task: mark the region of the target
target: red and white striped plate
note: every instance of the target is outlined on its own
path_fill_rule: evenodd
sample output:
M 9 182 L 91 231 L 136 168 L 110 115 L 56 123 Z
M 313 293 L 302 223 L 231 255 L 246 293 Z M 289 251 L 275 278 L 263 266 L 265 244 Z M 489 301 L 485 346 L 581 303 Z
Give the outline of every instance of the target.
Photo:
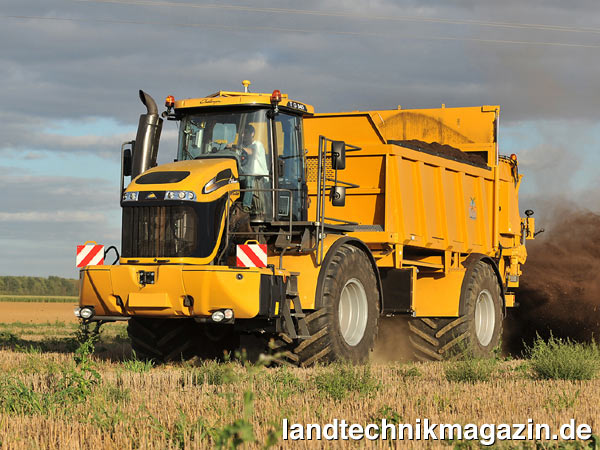
M 237 267 L 267 267 L 267 244 L 245 244 L 243 245 L 237 245 L 236 251 Z
M 104 265 L 104 245 L 99 245 L 94 242 L 90 243 L 87 242 L 83 245 L 77 245 L 76 266 L 77 268 L 81 268 L 90 265 Z

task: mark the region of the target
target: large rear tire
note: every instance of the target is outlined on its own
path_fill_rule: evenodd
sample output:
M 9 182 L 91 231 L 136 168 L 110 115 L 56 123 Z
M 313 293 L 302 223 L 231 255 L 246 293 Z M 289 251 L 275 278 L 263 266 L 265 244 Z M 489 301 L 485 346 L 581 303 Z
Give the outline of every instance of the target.
M 127 329 L 132 348 L 137 358 L 145 360 L 152 360 L 158 363 L 186 360 L 196 356 L 205 359 L 215 359 L 222 358 L 225 352 L 232 352 L 239 343 L 239 337 L 231 330 L 225 326 L 212 326 L 198 323 L 191 319 L 167 319 L 134 317 L 130 319 Z
M 295 347 L 292 352 L 298 357 L 295 362 L 302 366 L 308 366 L 320 361 L 344 360 L 359 363 L 367 362 L 375 341 L 379 314 L 379 296 L 377 280 L 370 259 L 361 249 L 349 244 L 343 244 L 336 250 L 334 255 L 321 270 L 324 270 L 321 305 L 320 309 L 308 314 L 306 320 L 311 337 Z
M 500 287 L 498 280 L 491 266 L 483 261 L 479 261 L 467 274 L 468 279 L 464 285 L 463 299 L 464 303 L 463 308 L 464 314 L 457 318 L 414 318 L 409 323 L 409 328 L 411 332 L 410 340 L 417 360 L 443 360 L 455 355 L 464 354 L 477 357 L 488 357 L 499 344 L 502 331 L 502 303 Z

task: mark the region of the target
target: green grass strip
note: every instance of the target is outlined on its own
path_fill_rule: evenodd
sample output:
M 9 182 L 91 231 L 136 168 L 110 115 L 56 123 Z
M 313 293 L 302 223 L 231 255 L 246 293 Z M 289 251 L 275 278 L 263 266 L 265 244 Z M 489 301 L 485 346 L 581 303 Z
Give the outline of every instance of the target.
M 0 302 L 28 302 L 51 303 L 78 303 L 78 296 L 41 296 L 19 295 L 0 295 Z

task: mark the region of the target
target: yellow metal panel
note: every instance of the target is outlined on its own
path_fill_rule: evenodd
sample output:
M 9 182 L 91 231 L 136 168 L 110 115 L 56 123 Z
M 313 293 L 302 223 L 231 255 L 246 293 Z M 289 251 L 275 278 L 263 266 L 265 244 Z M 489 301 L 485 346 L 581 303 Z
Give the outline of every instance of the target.
M 185 294 L 181 273 L 181 265 L 166 265 L 143 266 L 131 265 L 111 266 L 111 274 L 113 289 L 113 295 L 119 295 L 124 302 L 126 312 L 135 312 L 139 314 L 145 314 L 136 308 L 162 308 L 165 315 L 185 315 L 183 304 L 183 298 Z M 139 270 L 155 272 L 154 284 L 140 285 L 139 280 Z M 158 311 L 147 311 L 146 313 L 155 313 Z
M 465 197 L 465 191 L 464 187 L 465 179 L 465 174 L 461 172 L 457 174 L 456 181 L 455 194 L 457 198 L 455 214 L 457 215 L 457 219 L 459 223 L 460 235 L 460 239 L 463 243 L 461 251 L 466 252 L 470 251 L 471 245 L 471 237 L 468 232 L 468 209 L 467 211 L 468 204 Z
M 516 187 L 514 181 L 501 181 L 499 184 L 499 199 L 501 208 L 499 212 L 499 233 L 504 234 L 511 234 L 515 235 L 520 233 L 520 225 L 521 221 L 518 208 L 518 196 Z
M 348 235 L 356 238 L 366 243 L 399 243 L 399 237 L 397 233 L 390 233 L 383 231 L 358 231 L 354 232 L 348 233 Z
M 391 209 L 395 203 L 394 198 L 402 205 L 403 212 L 400 219 L 404 233 L 399 234 L 405 245 L 419 246 L 442 250 L 475 251 L 486 253 L 492 253 L 491 240 L 487 237 L 491 232 L 490 219 L 492 206 L 487 193 L 492 187 L 491 172 L 477 169 L 470 174 L 472 167 L 464 164 L 457 166 L 463 170 L 459 172 L 446 168 L 448 162 L 455 163 L 436 156 L 426 163 L 417 159 L 414 151 L 399 158 L 390 159 L 390 164 L 397 166 L 398 180 L 398 189 L 386 187 L 385 194 L 390 197 L 389 202 Z M 397 233 L 399 228 L 388 230 Z
M 97 313 L 107 315 L 114 310 L 114 298 L 111 299 L 112 289 L 110 270 L 108 266 L 88 266 L 80 271 L 80 276 L 82 277 L 80 291 L 80 295 L 79 306 L 94 306 Z
M 494 190 L 495 192 L 494 185 L 495 184 L 484 178 L 482 180 L 483 184 L 483 188 L 482 197 L 488 206 L 484 208 L 485 217 L 484 222 L 485 220 L 486 245 L 491 246 L 493 243 L 493 233 L 494 231 L 493 226 Z
M 320 133 L 334 139 L 344 140 L 350 143 L 361 142 L 382 143 L 388 140 L 410 140 L 415 139 L 427 142 L 436 142 L 470 150 L 495 151 L 495 138 L 495 118 L 499 110 L 498 106 L 478 107 L 444 108 L 407 110 L 386 110 L 362 112 L 358 111 L 332 114 L 319 114 L 305 120 L 305 128 L 309 137 L 308 143 L 316 142 Z M 345 123 L 349 125 L 345 131 L 342 127 Z
M 180 161 L 161 165 L 154 168 L 150 169 L 134 179 L 127 188 L 125 192 L 137 192 L 177 190 L 187 190 L 195 192 L 198 202 L 209 202 L 214 201 L 226 194 L 227 190 L 239 189 L 239 183 L 229 184 L 208 194 L 202 194 L 203 187 L 222 170 L 228 169 L 232 170 L 233 176 L 238 178 L 237 165 L 234 160 L 227 158 L 215 158 L 211 159 L 203 159 L 187 161 Z M 189 175 L 181 181 L 176 183 L 150 184 L 138 184 L 137 181 L 140 177 L 154 172 L 163 172 L 166 171 L 190 171 Z M 232 196 L 233 199 L 237 198 L 238 194 Z
M 273 274 L 269 269 L 239 269 L 219 266 L 145 265 L 121 265 L 119 266 L 90 266 L 83 270 L 81 305 L 94 306 L 98 315 L 139 315 L 169 317 L 194 316 L 209 316 L 213 310 L 232 307 L 237 318 L 251 318 L 258 315 L 261 274 Z M 155 272 L 155 283 L 143 286 L 138 283 L 138 274 L 140 270 Z M 183 301 L 186 295 L 191 295 L 194 300 L 193 308 L 183 307 Z M 126 303 L 123 309 L 116 304 L 116 294 Z M 95 267 L 106 267 L 99 270 Z
M 297 277 L 298 285 L 298 291 L 301 303 L 303 309 L 314 309 L 317 283 L 320 267 L 316 265 L 314 254 L 302 254 L 298 255 L 290 254 L 286 254 L 283 260 L 283 266 L 287 271 L 301 274 Z M 270 257 L 268 262 L 279 267 L 279 256 Z
M 435 275 L 419 276 L 414 284 L 413 293 L 413 308 L 414 312 L 417 317 L 454 317 L 458 316 L 461 287 L 465 271 L 463 270 L 452 270 L 445 275 L 440 273 Z
M 511 293 L 512 294 L 505 294 L 505 303 L 506 307 L 514 307 L 515 305 L 515 294 Z
M 426 217 L 426 228 L 428 231 L 429 238 L 434 241 L 444 241 L 445 238 L 442 224 L 438 217 L 439 215 L 437 205 L 438 205 L 436 189 L 436 171 L 437 167 L 427 164 L 423 164 L 421 167 L 422 187 L 423 195 L 423 207 Z
M 368 114 L 362 113 L 349 113 L 342 115 L 317 115 L 304 118 L 305 145 L 310 155 L 318 155 L 319 135 L 325 135 L 328 139 L 338 140 L 342 140 L 352 145 L 363 146 L 371 144 L 379 144 L 384 143 Z
M 470 252 L 472 251 L 479 252 L 484 251 L 480 234 L 478 228 L 478 223 L 481 219 L 481 203 L 476 192 L 476 188 L 477 178 L 467 175 L 463 178 L 464 182 L 463 186 L 464 192 L 464 197 L 467 209 L 464 213 L 468 216 L 466 221 L 470 247 L 466 250 Z
M 436 222 L 437 227 L 434 232 L 433 238 L 442 240 L 441 244 L 447 249 L 449 244 L 448 217 L 446 203 L 446 197 L 443 180 L 445 169 L 441 167 L 432 167 L 433 172 L 434 206 Z
M 386 160 L 386 172 L 385 219 L 385 230 L 396 230 L 394 243 L 398 241 L 398 235 L 406 235 L 402 219 L 404 214 L 404 207 L 402 197 L 396 193 L 400 192 L 400 180 L 398 170 L 398 166 L 400 158 L 394 154 L 388 154 Z
M 426 218 L 427 217 L 426 206 L 424 202 L 422 175 L 422 168 L 424 164 L 422 161 L 416 161 L 412 165 L 413 173 L 413 177 L 415 185 L 415 208 L 419 230 L 417 235 L 411 237 L 413 245 L 420 245 L 424 247 L 430 247 L 430 242 Z
M 346 220 L 368 225 L 379 225 L 383 228 L 385 224 L 385 155 L 378 154 L 359 155 L 355 157 L 347 158 L 347 165 L 345 170 L 338 173 L 338 179 L 359 185 L 358 188 L 347 189 L 346 203 L 345 207 L 333 207 L 326 199 L 326 217 L 342 217 Z M 311 199 L 308 215 L 310 220 L 315 220 L 316 216 L 317 194 L 316 172 L 317 164 L 313 161 L 317 158 L 308 158 L 314 162 L 310 166 L 314 168 L 315 174 L 309 173 L 308 177 L 309 181 L 308 186 Z M 361 173 L 359 180 L 354 174 Z
M 422 241 L 422 232 L 420 229 L 420 221 L 417 212 L 417 195 L 415 174 L 413 168 L 415 162 L 404 158 L 397 158 L 398 170 L 398 177 L 400 181 L 400 192 L 394 194 L 399 195 L 403 208 L 403 215 L 401 219 L 403 224 L 404 235 L 400 238 L 404 240 L 404 244 L 412 245 Z
M 498 106 L 465 108 L 447 108 L 427 110 L 405 110 L 360 112 L 318 115 L 305 120 L 306 139 L 309 155 L 316 155 L 319 134 L 364 147 L 360 152 L 347 154 L 347 170 L 338 173 L 339 177 L 363 186 L 373 186 L 371 180 L 375 173 L 385 176 L 381 194 L 358 200 L 359 191 L 347 190 L 347 208 L 329 209 L 329 216 L 365 224 L 384 224 L 386 232 L 397 233 L 404 244 L 434 249 L 493 254 L 495 250 L 492 236 L 494 211 L 494 171 L 394 145 L 380 145 L 387 140 L 415 139 L 452 145 L 467 151 L 488 152 L 489 161 L 495 163 L 495 122 Z M 386 156 L 384 170 L 376 172 L 366 165 L 352 166 L 352 160 L 364 162 L 360 155 L 373 155 L 374 151 Z M 309 191 L 314 194 L 315 186 L 309 185 Z M 373 211 L 385 211 L 383 217 Z
M 262 105 L 266 107 L 271 107 L 271 93 L 251 93 L 227 91 L 221 91 L 203 98 L 187 99 L 182 99 L 175 102 L 175 109 L 221 106 L 230 105 Z M 282 92 L 280 106 L 287 106 L 294 109 L 299 109 L 295 104 L 299 103 L 305 107 L 307 114 L 311 114 L 315 111 L 313 106 L 288 99 L 288 95 Z
M 374 175 L 384 176 L 379 185 L 380 193 L 369 196 L 364 192 L 348 190 L 346 208 L 328 209 L 328 216 L 356 222 L 362 225 L 383 225 L 386 232 L 397 233 L 404 245 L 423 247 L 445 251 L 495 253 L 494 222 L 495 212 L 494 195 L 495 171 L 395 145 L 380 145 L 387 140 L 407 140 L 414 139 L 451 145 L 463 150 L 488 154 L 488 163 L 496 165 L 495 121 L 499 108 L 494 106 L 463 108 L 446 108 L 426 110 L 403 110 L 321 114 L 305 120 L 306 140 L 309 156 L 316 155 L 319 134 L 361 146 L 362 150 L 356 153 L 347 153 L 347 170 L 338 173 L 339 178 L 364 186 L 373 187 Z M 375 171 L 362 159 L 375 153 L 382 154 L 381 170 Z M 309 192 L 314 195 L 316 186 L 309 184 Z M 516 202 L 516 192 L 510 192 L 511 201 Z M 510 177 L 510 173 L 503 169 L 502 177 Z
M 235 318 L 254 318 L 259 312 L 260 278 L 261 271 L 257 269 L 238 270 L 234 269 L 228 270 L 224 268 L 209 271 L 192 267 L 183 267 L 183 279 L 185 286 L 185 291 L 195 299 L 192 311 L 193 315 L 206 316 L 210 315 L 214 310 L 228 308 L 234 309 Z
M 445 108 L 410 110 L 371 111 L 372 116 L 380 116 L 384 122 L 373 121 L 377 125 L 385 139 L 409 140 L 413 139 L 450 145 L 460 148 L 463 144 L 479 143 L 484 144 L 494 142 L 494 124 L 495 114 L 499 107 L 494 107 L 487 109 L 480 107 L 464 107 L 460 108 Z
M 459 207 L 460 200 L 459 199 L 457 189 L 459 175 L 456 171 L 444 170 L 442 179 L 443 183 L 443 189 L 446 194 L 445 197 L 445 207 L 447 212 L 446 216 L 448 235 L 448 248 L 457 251 L 462 251 L 465 243 L 463 238 L 464 232 L 462 226 L 462 216 L 455 214 Z
M 130 293 L 127 302 L 127 307 L 134 308 L 167 308 L 172 306 L 168 296 L 166 293 Z

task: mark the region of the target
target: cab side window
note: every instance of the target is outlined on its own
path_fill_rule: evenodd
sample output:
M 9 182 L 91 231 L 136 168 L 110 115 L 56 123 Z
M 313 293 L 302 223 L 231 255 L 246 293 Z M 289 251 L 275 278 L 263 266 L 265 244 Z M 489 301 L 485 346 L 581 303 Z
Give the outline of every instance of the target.
M 278 188 L 291 191 L 291 199 L 289 192 L 279 192 L 279 214 L 282 219 L 287 219 L 291 213 L 293 220 L 302 220 L 302 207 L 304 200 L 304 192 L 302 187 L 304 180 L 302 143 L 301 140 L 301 117 L 281 113 L 276 116 L 274 125 L 277 144 L 279 170 Z

